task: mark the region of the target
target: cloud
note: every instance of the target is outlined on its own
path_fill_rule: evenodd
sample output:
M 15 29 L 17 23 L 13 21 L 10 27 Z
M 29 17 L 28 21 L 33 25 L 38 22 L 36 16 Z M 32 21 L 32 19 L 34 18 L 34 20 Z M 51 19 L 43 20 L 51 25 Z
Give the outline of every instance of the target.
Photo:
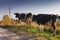
M 53 14 L 60 12 L 60 1 L 56 0 L 0 0 L 0 17 L 1 19 L 6 12 L 8 14 L 9 13 L 8 8 L 10 6 L 8 6 L 10 2 L 11 10 L 11 15 L 14 19 L 15 18 L 14 13 L 17 12 L 27 12 L 25 13 L 30 12 L 34 13 L 32 14 L 45 13 L 49 13 L 47 14 L 55 13 Z

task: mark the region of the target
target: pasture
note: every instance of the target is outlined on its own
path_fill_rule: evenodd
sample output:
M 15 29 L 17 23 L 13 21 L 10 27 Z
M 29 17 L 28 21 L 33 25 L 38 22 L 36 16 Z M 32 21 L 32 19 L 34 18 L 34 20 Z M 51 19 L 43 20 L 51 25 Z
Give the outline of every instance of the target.
M 59 26 L 60 26 L 60 21 L 58 21 L 56 26 L 56 30 L 58 30 L 56 31 L 56 36 L 53 36 L 52 32 L 53 33 L 53 30 L 51 26 L 49 26 L 49 24 L 46 24 L 43 32 L 40 32 L 40 30 L 39 27 L 37 26 L 36 22 L 32 22 L 31 26 L 28 26 L 28 25 L 24 24 L 23 25 L 20 24 L 19 26 L 15 24 L 13 25 L 7 25 L 3 27 L 13 31 L 17 33 L 17 34 L 21 34 L 21 32 L 23 32 L 22 34 L 24 34 L 24 35 L 28 35 L 30 32 L 32 35 L 29 36 L 44 37 L 47 38 L 48 40 L 60 40 L 60 27 Z M 25 34 L 27 32 L 28 34 Z M 21 31 L 21 32 L 18 31 Z M 25 32 L 25 33 L 24 32 Z M 39 39 L 38 40 L 39 40 Z

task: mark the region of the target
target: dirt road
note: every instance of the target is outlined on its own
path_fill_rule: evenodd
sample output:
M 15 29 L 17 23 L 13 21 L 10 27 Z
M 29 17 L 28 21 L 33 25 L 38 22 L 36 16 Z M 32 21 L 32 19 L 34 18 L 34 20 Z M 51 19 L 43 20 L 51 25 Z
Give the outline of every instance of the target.
M 21 35 L 19 35 L 7 29 L 5 29 L 0 27 L 0 40 L 39 40 L 37 39 L 42 40 L 47 40 L 47 39 L 43 37 L 39 37 L 35 38 L 37 37 L 32 37 Z

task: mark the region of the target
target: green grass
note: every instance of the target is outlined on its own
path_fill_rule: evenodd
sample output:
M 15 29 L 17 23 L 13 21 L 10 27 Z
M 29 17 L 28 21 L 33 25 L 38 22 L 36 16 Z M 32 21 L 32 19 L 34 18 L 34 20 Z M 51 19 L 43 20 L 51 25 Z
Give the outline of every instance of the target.
M 34 28 L 36 29 L 33 28 L 32 29 L 31 28 L 29 32 L 31 32 L 36 36 L 40 36 L 48 38 L 50 40 L 60 40 L 60 35 L 56 35 L 56 37 L 54 36 L 53 35 L 52 31 L 48 32 L 49 31 L 39 32 L 38 29 Z
M 40 36 L 48 38 L 50 40 L 60 40 L 60 32 L 59 34 L 60 31 L 57 31 L 58 34 L 55 36 L 53 36 L 53 32 L 50 28 L 49 30 L 44 29 L 44 32 L 40 32 L 38 27 L 36 28 L 25 26 L 17 26 L 11 25 L 13 26 L 4 26 L 9 29 L 13 29 L 21 31 L 29 32 L 33 34 L 35 36 Z

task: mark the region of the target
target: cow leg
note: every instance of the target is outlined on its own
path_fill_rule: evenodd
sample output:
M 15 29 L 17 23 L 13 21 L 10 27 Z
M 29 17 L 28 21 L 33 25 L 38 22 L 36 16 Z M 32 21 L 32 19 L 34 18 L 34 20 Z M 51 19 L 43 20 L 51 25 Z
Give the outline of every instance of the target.
M 56 33 L 56 29 L 54 24 L 52 24 L 53 30 L 54 30 L 53 34 L 55 37 Z
M 42 31 L 41 26 L 42 25 L 39 25 L 40 33 Z
M 44 25 L 41 26 L 41 30 L 43 33 L 44 29 Z
M 54 25 L 53 27 L 54 31 L 53 35 L 55 36 L 56 34 L 56 29 Z
M 40 24 L 38 26 L 41 33 L 41 28 Z
M 40 24 L 39 27 L 40 28 L 40 32 L 43 32 L 44 28 L 44 25 Z

